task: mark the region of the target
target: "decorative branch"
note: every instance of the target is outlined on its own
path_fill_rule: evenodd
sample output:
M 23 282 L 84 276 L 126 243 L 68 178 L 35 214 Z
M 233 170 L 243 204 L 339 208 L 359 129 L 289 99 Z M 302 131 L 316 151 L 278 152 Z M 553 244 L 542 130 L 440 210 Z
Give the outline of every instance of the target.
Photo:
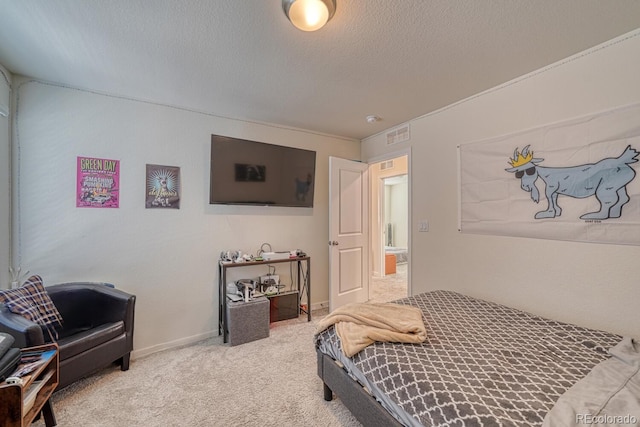
M 11 289 L 19 287 L 21 282 L 27 277 L 28 277 L 29 272 L 28 270 L 22 274 L 21 273 L 21 267 L 18 267 L 17 271 L 15 270 L 10 266 L 9 271 L 11 275 Z

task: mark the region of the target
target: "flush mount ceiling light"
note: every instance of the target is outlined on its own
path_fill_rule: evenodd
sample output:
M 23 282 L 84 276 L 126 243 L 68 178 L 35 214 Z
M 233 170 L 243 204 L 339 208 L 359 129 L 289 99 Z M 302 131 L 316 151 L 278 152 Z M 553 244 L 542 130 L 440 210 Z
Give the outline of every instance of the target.
M 336 0 L 283 0 L 282 4 L 285 14 L 294 26 L 303 31 L 315 31 L 323 27 L 334 15 L 336 8 Z

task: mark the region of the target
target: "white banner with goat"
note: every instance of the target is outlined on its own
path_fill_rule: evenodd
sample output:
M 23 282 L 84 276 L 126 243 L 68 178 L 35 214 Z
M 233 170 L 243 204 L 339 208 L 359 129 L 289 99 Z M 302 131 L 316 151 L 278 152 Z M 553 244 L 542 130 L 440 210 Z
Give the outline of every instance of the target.
M 626 107 L 493 139 L 459 145 L 460 195 L 460 231 L 466 233 L 487 234 L 589 242 L 640 245 L 640 178 L 636 176 L 640 170 L 640 104 Z

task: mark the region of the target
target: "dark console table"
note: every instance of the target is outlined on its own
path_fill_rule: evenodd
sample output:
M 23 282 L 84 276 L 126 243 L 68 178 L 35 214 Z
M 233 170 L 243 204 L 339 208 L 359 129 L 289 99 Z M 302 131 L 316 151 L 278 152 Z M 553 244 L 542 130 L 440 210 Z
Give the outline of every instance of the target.
M 237 268 L 285 263 L 295 263 L 297 267 L 297 279 L 298 303 L 299 313 L 307 313 L 307 321 L 311 321 L 310 274 L 310 257 L 304 256 L 284 259 L 240 262 L 219 262 L 219 334 L 222 334 L 224 343 L 228 342 L 229 334 L 226 316 L 227 308 L 226 285 L 227 270 L 233 268 Z M 303 295 L 306 295 L 306 305 L 304 309 L 301 303 L 303 300 Z M 278 297 L 279 293 L 274 295 L 268 295 L 267 298 L 271 298 Z

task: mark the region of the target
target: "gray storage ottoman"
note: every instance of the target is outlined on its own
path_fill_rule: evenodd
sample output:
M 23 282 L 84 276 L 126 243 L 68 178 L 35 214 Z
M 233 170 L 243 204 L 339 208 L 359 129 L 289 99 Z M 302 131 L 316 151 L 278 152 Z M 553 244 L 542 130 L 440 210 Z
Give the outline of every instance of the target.
M 241 301 L 237 302 L 227 301 L 227 321 L 230 345 L 233 346 L 269 337 L 270 306 L 269 301 L 266 297 L 262 296 L 247 302 Z

